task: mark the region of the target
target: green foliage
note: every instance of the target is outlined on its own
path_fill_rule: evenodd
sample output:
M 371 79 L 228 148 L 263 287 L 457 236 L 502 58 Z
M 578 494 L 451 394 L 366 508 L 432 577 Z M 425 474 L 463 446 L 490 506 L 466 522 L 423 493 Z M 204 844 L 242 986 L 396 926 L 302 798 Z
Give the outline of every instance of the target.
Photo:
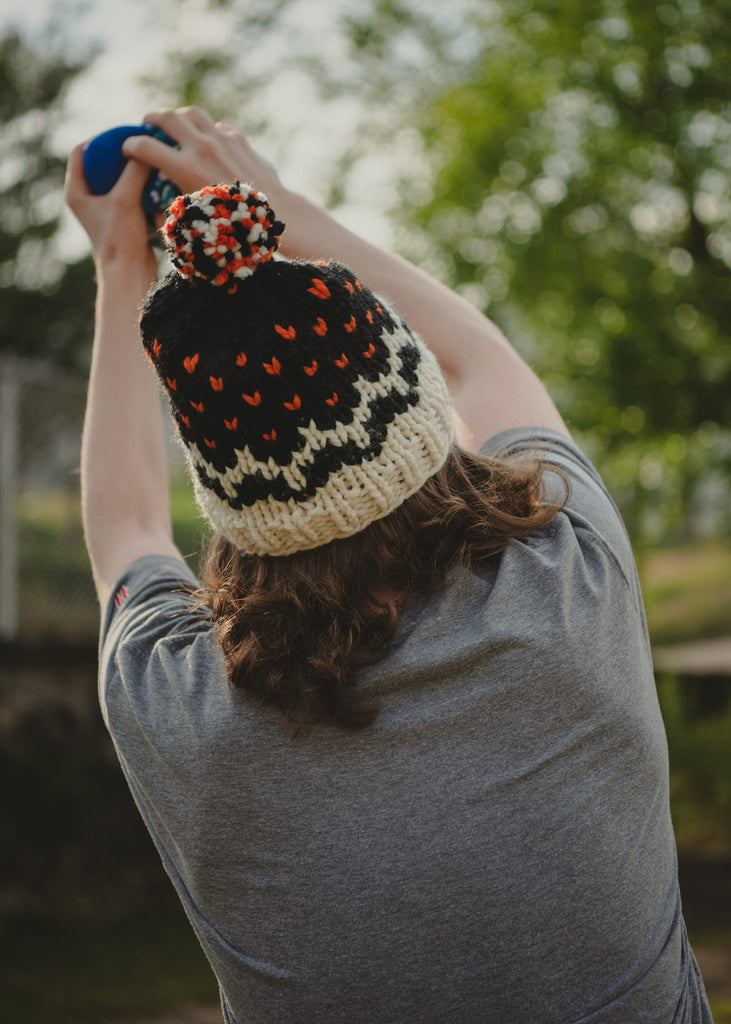
M 60 364 L 84 366 L 92 333 L 93 273 L 90 258 L 66 266 L 55 252 L 54 239 L 60 222 L 65 161 L 54 153 L 49 139 L 61 113 L 66 88 L 89 61 L 67 57 L 49 37 L 31 43 L 11 29 L 0 40 L 0 127 L 4 144 L 0 160 L 0 351 L 14 351 L 27 357 L 38 356 Z
M 545 374 L 571 383 L 565 409 L 579 430 L 602 429 L 608 441 L 638 429 L 687 431 L 708 420 L 726 422 L 731 412 L 731 350 L 723 342 L 731 308 L 731 216 L 728 187 L 731 86 L 726 70 L 731 47 L 731 23 L 718 3 L 642 5 L 607 3 L 597 5 L 601 16 L 587 19 L 584 4 L 542 2 L 511 4 L 468 79 L 439 98 L 424 115 L 423 132 L 436 168 L 433 200 L 414 214 L 451 263 L 456 284 L 475 284 L 496 314 L 511 307 L 541 342 L 537 359 Z M 643 414 L 623 423 L 622 410 L 634 406 Z
M 204 552 L 212 533 L 211 527 L 198 508 L 194 499 L 193 490 L 189 477 L 181 468 L 171 473 L 171 514 L 174 540 L 180 552 L 190 565 L 193 572 L 197 573 L 202 552 Z
M 328 102 L 356 98 L 359 111 L 351 134 L 333 145 L 331 201 L 348 201 L 348 180 L 377 149 L 385 159 L 399 160 L 410 149 L 398 213 L 400 249 L 446 279 L 498 322 L 540 373 L 576 435 L 600 465 L 635 536 L 649 542 L 729 527 L 720 511 L 731 495 L 731 350 L 727 334 L 731 311 L 731 116 L 731 0 L 667 0 L 656 5 L 604 0 L 588 6 L 577 0 L 455 0 L 446 8 L 432 0 L 379 0 L 336 7 L 326 41 L 308 29 L 306 2 L 282 0 L 271 8 L 222 0 L 214 6 L 230 20 L 228 114 L 252 131 L 251 111 L 261 111 L 274 64 L 280 74 L 294 66 L 319 86 L 326 130 Z M 182 72 L 181 95 L 220 98 L 221 68 L 202 61 Z
M 480 50 L 459 84 L 447 89 L 421 112 L 420 129 L 433 174 L 431 197 L 424 205 L 406 205 L 406 222 L 421 229 L 456 286 L 503 325 L 543 377 L 573 429 L 583 436 L 615 487 L 624 485 L 624 510 L 635 530 L 654 536 L 688 526 L 688 509 L 700 483 L 711 471 L 729 473 L 728 433 L 707 444 L 714 425 L 726 426 L 731 418 L 731 346 L 727 343 L 731 309 L 731 207 L 728 172 L 731 165 L 731 80 L 726 72 L 731 51 L 731 5 L 687 0 L 650 6 L 607 0 L 588 11 L 578 0 L 525 0 L 502 7 L 502 18 L 483 21 Z M 663 446 L 680 454 L 675 460 L 664 457 Z M 631 465 L 634 479 L 622 472 Z

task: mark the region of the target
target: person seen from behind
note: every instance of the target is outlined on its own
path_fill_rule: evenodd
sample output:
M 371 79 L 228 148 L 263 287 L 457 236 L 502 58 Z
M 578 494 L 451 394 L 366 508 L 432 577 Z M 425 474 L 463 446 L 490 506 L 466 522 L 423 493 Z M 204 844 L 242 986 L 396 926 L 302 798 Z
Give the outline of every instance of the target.
M 91 238 L 98 276 L 95 340 L 82 452 L 82 492 L 86 537 L 102 611 L 100 696 L 103 714 L 136 804 L 218 981 L 225 1024 L 631 1024 L 708 1024 L 711 1014 L 683 920 L 668 796 L 668 760 L 637 573 L 623 522 L 595 470 L 574 442 L 542 384 L 492 323 L 459 296 L 411 264 L 362 240 L 313 203 L 285 186 L 239 132 L 195 107 L 148 115 L 180 148 L 143 135 L 126 140 L 127 168 L 108 196 L 93 196 L 85 183 L 80 146 L 69 158 L 66 199 Z M 197 580 L 172 539 L 160 387 L 166 395 L 212 540 Z M 181 187 L 161 232 L 172 264 L 159 281 L 139 197 L 152 167 Z

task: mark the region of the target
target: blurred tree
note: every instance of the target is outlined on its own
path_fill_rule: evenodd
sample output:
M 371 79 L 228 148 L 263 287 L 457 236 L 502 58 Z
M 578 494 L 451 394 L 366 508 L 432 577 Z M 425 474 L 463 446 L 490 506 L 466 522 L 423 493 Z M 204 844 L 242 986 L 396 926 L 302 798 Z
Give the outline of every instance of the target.
M 81 367 L 86 365 L 93 326 L 93 270 L 90 258 L 66 265 L 55 253 L 54 240 L 60 221 L 65 161 L 51 150 L 50 136 L 58 121 L 68 84 L 84 69 L 89 59 L 71 59 L 51 42 L 51 30 L 33 44 L 11 29 L 0 38 L 0 279 L 0 352 L 12 351 L 27 357 L 39 356 L 63 365 Z
M 401 189 L 399 248 L 433 269 L 499 322 L 544 378 L 570 425 L 599 461 L 635 532 L 650 537 L 728 525 L 731 401 L 731 276 L 731 77 L 731 3 L 727 0 L 675 0 L 649 5 L 607 0 L 588 5 L 577 0 L 454 0 L 448 11 L 414 0 L 377 0 L 367 8 L 355 4 L 343 22 L 356 70 L 327 76 L 338 90 L 354 90 L 365 98 L 382 141 L 390 104 L 391 152 L 417 128 L 422 167 L 412 163 Z
M 193 34 L 184 47 L 174 47 L 163 54 L 160 63 L 141 79 L 154 92 L 165 94 L 177 105 L 197 105 L 206 108 L 218 119 L 233 119 L 246 122 L 247 133 L 264 130 L 266 117 L 261 104 L 261 95 L 287 65 L 288 54 L 283 46 L 288 12 L 301 6 L 300 0 L 201 0 L 171 0 L 179 24 L 207 19 L 209 32 L 216 26 L 215 42 L 201 47 Z M 305 53 L 295 45 L 292 49 L 303 61 Z
M 731 421 L 731 276 L 731 205 L 729 198 L 731 83 L 727 70 L 731 49 L 731 5 L 723 0 L 636 4 L 613 0 L 588 6 L 575 0 L 506 3 L 500 19 L 482 19 L 481 47 L 464 79 L 430 103 L 420 123 L 434 175 L 430 202 L 409 212 L 446 263 L 454 283 L 501 322 L 515 339 L 532 338 L 532 360 L 557 398 L 573 429 L 587 434 L 636 526 L 654 516 L 657 528 L 688 524 L 687 511 L 712 464 L 729 466 L 729 440 L 718 435 Z
M 731 205 L 728 186 L 731 163 L 731 5 L 725 0 L 681 0 L 646 6 L 610 0 L 590 6 L 575 0 L 520 0 L 504 6 L 500 20 L 482 20 L 481 47 L 464 79 L 429 103 L 419 122 L 434 176 L 429 202 L 408 207 L 408 219 L 419 226 L 448 266 L 453 282 L 506 326 L 512 337 L 533 339 L 533 359 L 575 430 L 588 433 L 629 485 L 637 473 L 640 488 L 632 487 L 636 507 L 665 495 L 667 512 L 682 513 L 703 471 L 702 449 L 731 419 L 731 348 L 727 332 L 731 316 Z
M 186 94 L 208 103 L 207 82 L 227 87 L 229 114 L 248 126 L 247 113 L 265 110 L 265 85 L 293 65 L 320 85 L 322 137 L 333 153 L 330 201 L 344 201 L 365 157 L 398 160 L 405 174 L 396 215 L 398 248 L 447 280 L 498 321 L 542 375 L 575 432 L 598 460 L 634 529 L 653 537 L 726 523 L 731 457 L 731 353 L 727 326 L 731 318 L 731 77 L 731 0 L 666 0 L 655 5 L 606 0 L 587 5 L 579 0 L 453 0 L 447 7 L 436 0 L 353 0 L 319 7 L 310 0 L 278 0 L 270 19 L 248 21 L 251 5 L 235 0 L 218 0 L 210 6 L 229 15 L 231 49 L 226 67 L 197 64 Z M 349 97 L 358 102 L 351 129 L 328 141 L 333 102 Z M 288 117 L 280 103 L 271 120 Z

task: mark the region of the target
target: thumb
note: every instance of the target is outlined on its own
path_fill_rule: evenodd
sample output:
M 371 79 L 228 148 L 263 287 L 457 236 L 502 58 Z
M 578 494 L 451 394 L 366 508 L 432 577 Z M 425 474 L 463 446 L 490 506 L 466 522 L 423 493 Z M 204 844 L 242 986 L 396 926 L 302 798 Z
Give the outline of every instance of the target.
M 83 143 L 71 150 L 67 164 L 64 185 L 64 199 L 71 209 L 75 210 L 81 202 L 89 196 L 89 189 L 83 172 Z

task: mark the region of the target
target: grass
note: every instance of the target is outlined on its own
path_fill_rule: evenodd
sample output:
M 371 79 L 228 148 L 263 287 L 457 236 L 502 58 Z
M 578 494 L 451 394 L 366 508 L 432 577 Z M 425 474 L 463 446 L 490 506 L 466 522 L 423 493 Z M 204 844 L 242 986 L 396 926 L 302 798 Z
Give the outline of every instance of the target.
M 661 548 L 640 552 L 637 558 L 651 637 L 654 644 L 664 644 L 725 635 L 731 636 L 731 545 L 719 541 L 665 549 Z

